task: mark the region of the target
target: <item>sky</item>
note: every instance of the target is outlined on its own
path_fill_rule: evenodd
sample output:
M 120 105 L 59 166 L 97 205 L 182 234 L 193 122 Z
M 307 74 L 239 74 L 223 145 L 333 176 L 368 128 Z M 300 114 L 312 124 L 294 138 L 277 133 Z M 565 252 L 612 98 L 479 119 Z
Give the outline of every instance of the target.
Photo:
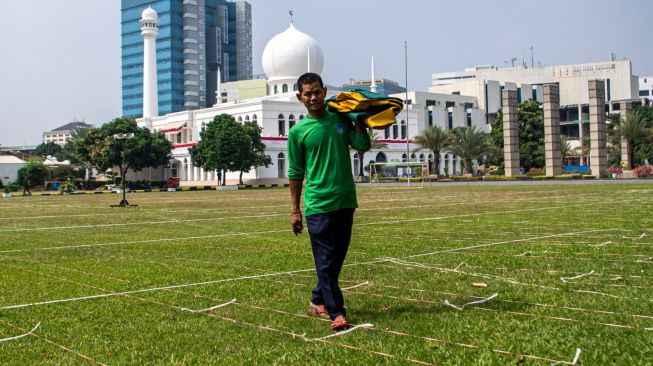
M 619 59 L 626 57 L 632 61 L 634 75 L 653 76 L 650 16 L 653 12 L 653 2 L 649 0 L 407 0 L 397 1 L 375 0 L 249 0 L 253 13 L 254 74 L 262 73 L 261 56 L 267 40 L 286 29 L 290 21 L 288 11 L 293 10 L 295 27 L 316 39 L 326 58 L 322 75 L 326 84 L 340 85 L 351 80 L 370 77 L 370 57 L 374 54 L 376 75 L 405 84 L 404 42 L 408 43 L 408 89 L 427 91 L 433 73 L 457 71 L 478 65 L 508 66 L 511 58 L 517 58 L 516 65 L 524 61 L 530 66 L 532 44 L 535 65 L 552 65 L 608 61 L 612 52 Z M 100 125 L 121 115 L 120 28 L 120 0 L 0 0 L 0 146 L 39 145 L 43 133 L 75 120 Z

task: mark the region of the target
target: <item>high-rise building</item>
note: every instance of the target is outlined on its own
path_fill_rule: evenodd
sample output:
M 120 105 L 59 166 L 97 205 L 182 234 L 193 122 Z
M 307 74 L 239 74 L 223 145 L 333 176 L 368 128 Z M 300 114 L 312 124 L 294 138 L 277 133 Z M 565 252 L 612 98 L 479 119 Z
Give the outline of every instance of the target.
M 252 38 L 251 5 L 245 1 L 207 0 L 121 0 L 122 74 L 122 115 L 138 117 L 143 116 L 143 64 L 144 54 L 140 20 L 143 10 L 151 6 L 158 15 L 158 34 L 156 38 L 156 65 L 158 97 L 158 114 L 164 114 L 185 110 L 190 110 L 212 106 L 216 100 L 218 68 L 223 82 L 251 79 L 253 74 L 252 59 Z

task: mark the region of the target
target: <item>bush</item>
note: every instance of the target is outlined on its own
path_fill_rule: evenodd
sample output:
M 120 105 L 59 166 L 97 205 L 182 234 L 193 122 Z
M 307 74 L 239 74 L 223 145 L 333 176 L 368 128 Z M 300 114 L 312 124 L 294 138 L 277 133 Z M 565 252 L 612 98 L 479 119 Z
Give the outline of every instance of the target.
M 513 177 L 510 177 L 503 175 L 488 175 L 484 177 L 484 180 L 489 181 L 506 181 L 517 180 Z
M 651 170 L 652 170 L 650 166 L 639 166 L 635 168 L 634 169 L 635 174 L 639 177 L 645 177 L 651 174 Z
M 19 185 L 15 184 L 6 184 L 4 188 L 4 189 L 6 193 L 8 189 L 9 192 L 17 192 L 20 187 Z
M 532 179 L 535 180 L 551 180 L 554 178 L 551 176 L 539 175 L 541 176 L 532 176 Z
M 474 176 L 452 176 L 448 178 L 453 181 L 478 181 L 482 180 L 482 177 Z
M 596 179 L 596 176 L 590 175 L 585 174 L 584 176 L 583 174 L 581 178 L 584 180 L 587 180 Z
M 608 172 L 609 172 L 613 175 L 617 174 L 621 174 L 623 173 L 623 169 L 619 166 L 613 166 L 615 165 L 608 167 Z

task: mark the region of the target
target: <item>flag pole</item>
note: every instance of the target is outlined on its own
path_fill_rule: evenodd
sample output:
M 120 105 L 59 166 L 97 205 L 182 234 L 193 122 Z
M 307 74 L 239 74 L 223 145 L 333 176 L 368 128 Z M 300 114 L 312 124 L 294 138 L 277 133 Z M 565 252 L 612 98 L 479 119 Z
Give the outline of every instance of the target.
M 405 94 L 405 106 L 404 106 L 406 114 L 406 146 L 407 152 L 406 159 L 407 165 L 406 169 L 407 173 L 407 183 L 410 187 L 410 157 L 409 134 L 409 126 L 408 103 L 408 68 L 407 45 L 407 41 L 405 41 L 405 85 L 406 89 Z

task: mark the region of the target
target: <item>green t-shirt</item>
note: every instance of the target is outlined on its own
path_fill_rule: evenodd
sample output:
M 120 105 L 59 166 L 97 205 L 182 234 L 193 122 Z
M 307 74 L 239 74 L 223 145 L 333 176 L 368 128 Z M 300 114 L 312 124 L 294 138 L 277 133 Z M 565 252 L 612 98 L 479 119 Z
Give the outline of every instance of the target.
M 306 186 L 304 196 L 304 212 L 306 216 L 314 214 L 330 212 L 341 209 L 357 207 L 356 193 L 351 166 L 349 146 L 358 151 L 369 151 L 371 143 L 368 131 L 359 132 L 349 123 L 342 120 L 337 114 L 327 111 L 324 116 L 317 118 L 308 116 L 303 119 L 289 131 L 288 144 L 289 167 L 288 176 L 290 180 L 301 180 L 306 179 Z

